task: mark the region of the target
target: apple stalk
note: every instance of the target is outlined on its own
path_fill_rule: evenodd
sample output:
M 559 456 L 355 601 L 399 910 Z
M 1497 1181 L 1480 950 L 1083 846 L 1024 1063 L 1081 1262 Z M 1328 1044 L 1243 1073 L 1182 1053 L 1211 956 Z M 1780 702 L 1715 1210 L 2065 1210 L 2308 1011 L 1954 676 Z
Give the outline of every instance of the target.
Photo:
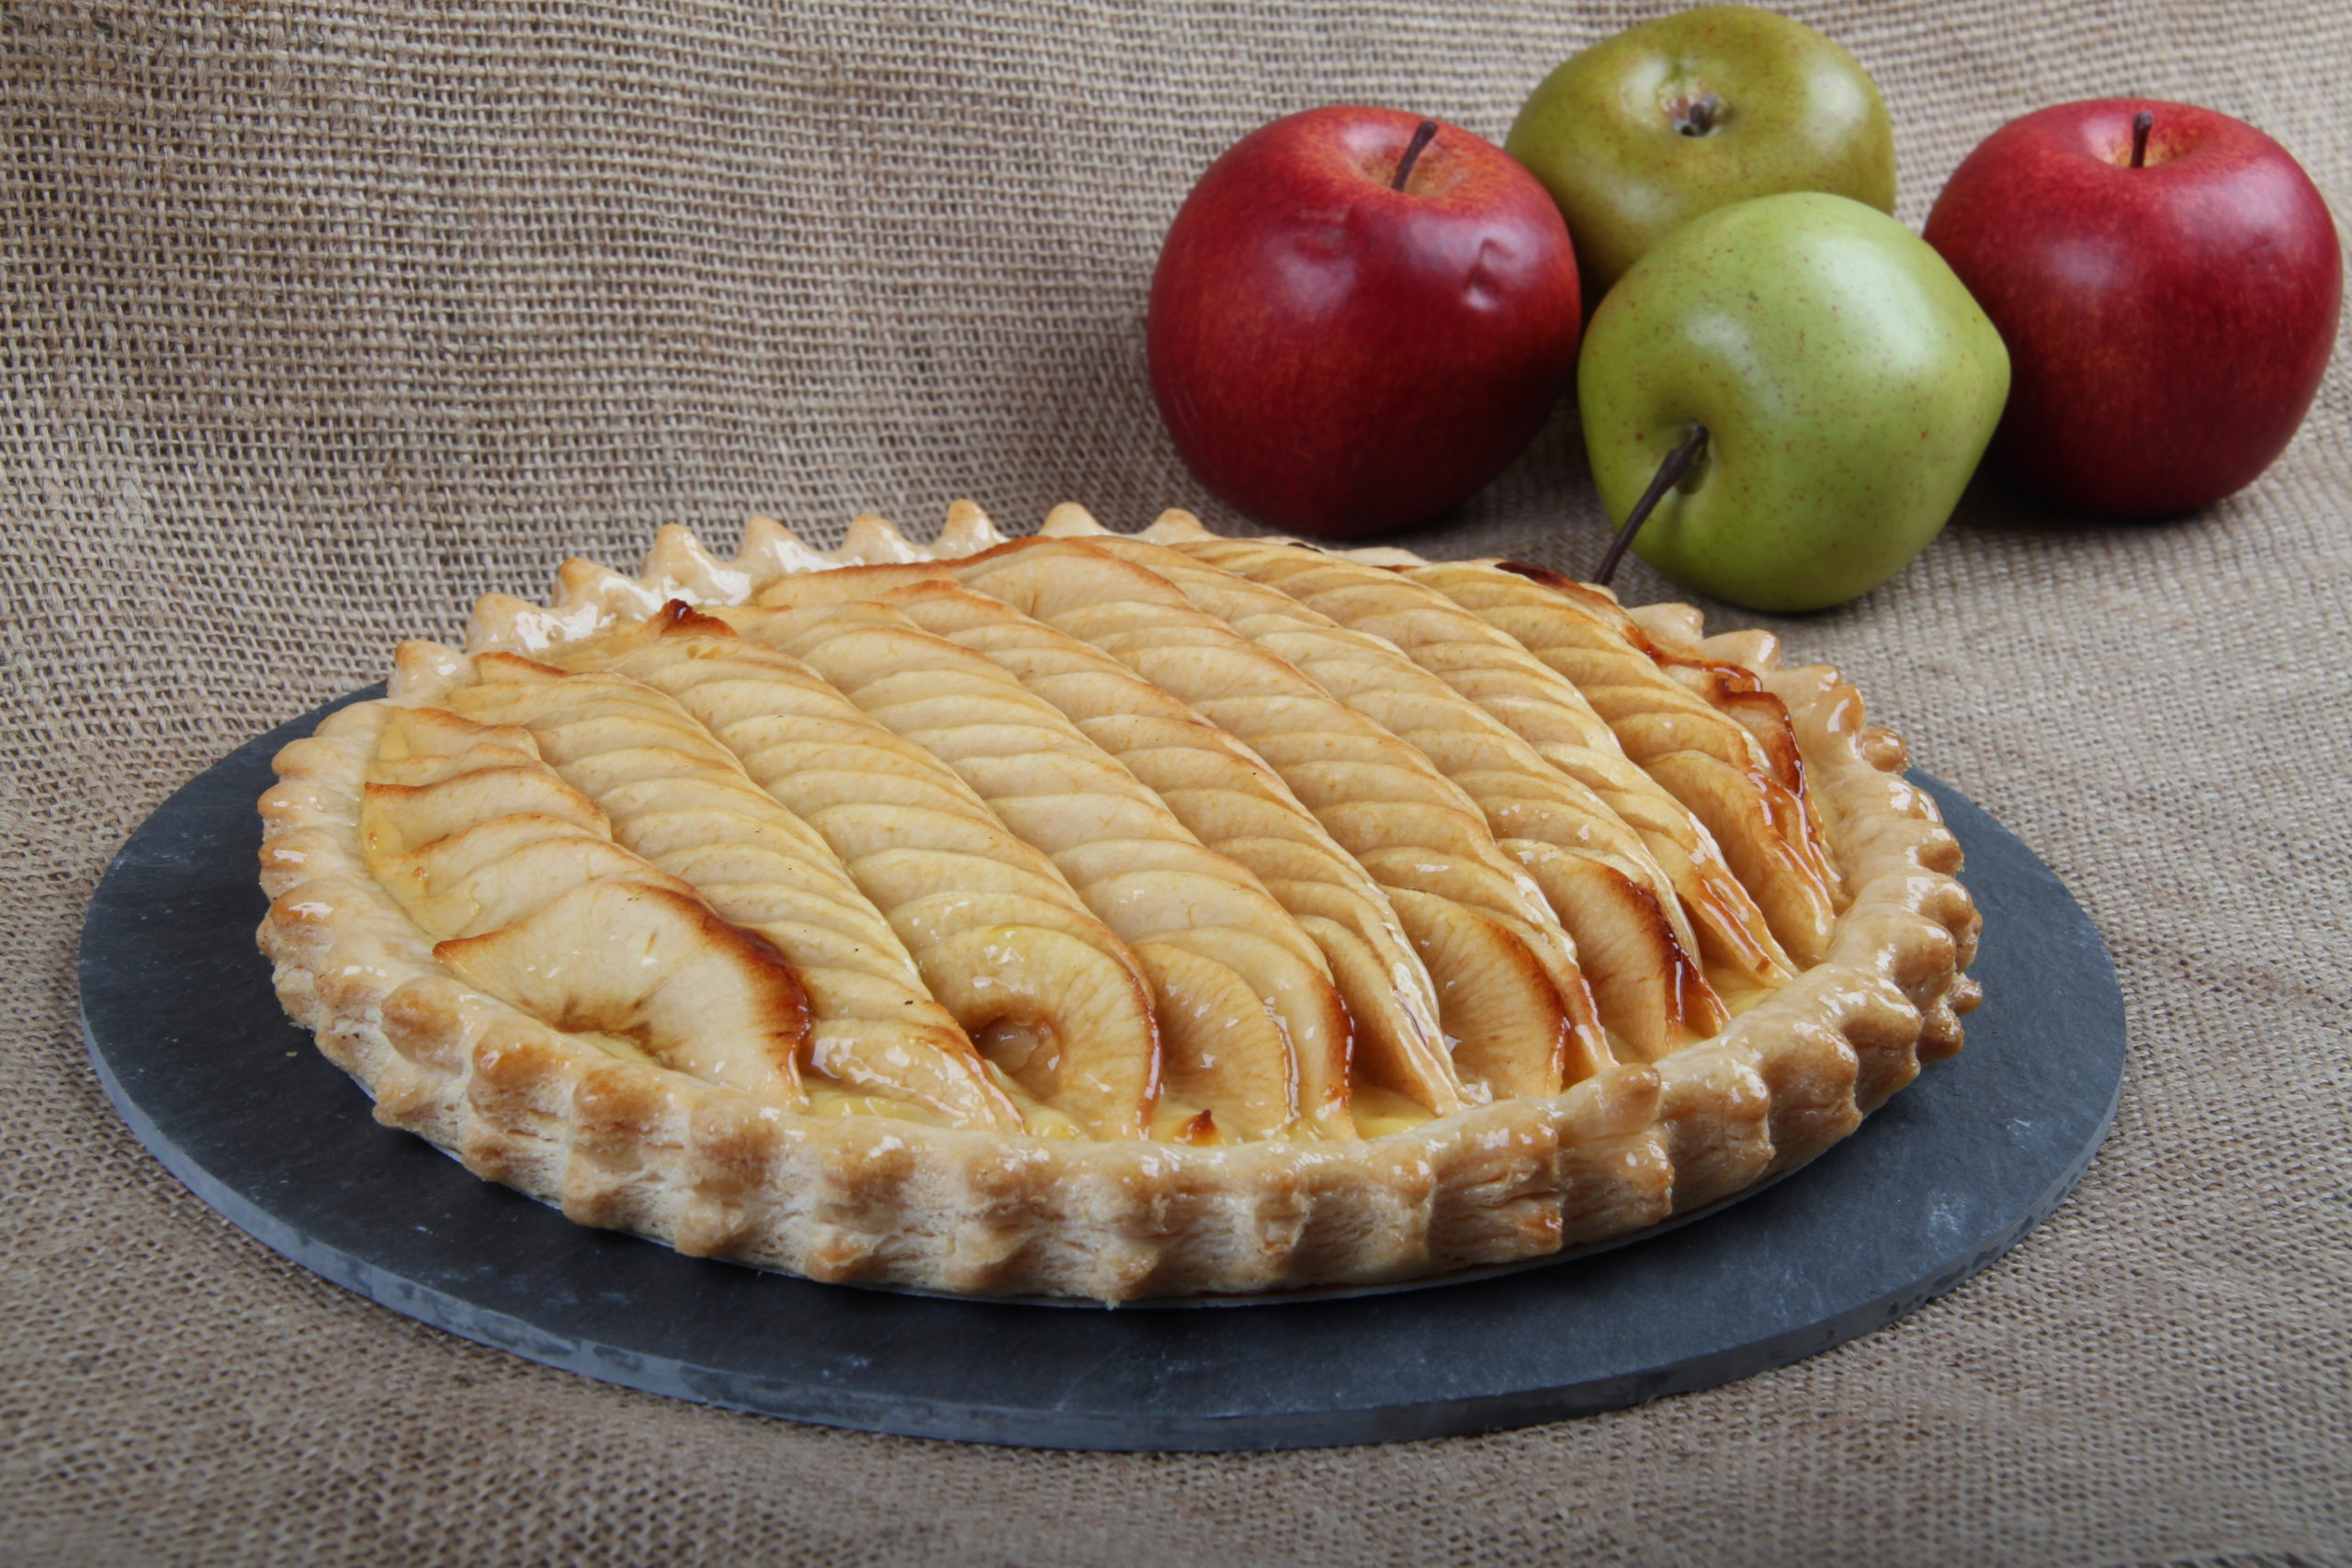
M 1709 91 L 1695 100 L 1681 98 L 1671 100 L 1667 106 L 1668 117 L 1678 133 L 1686 137 L 1702 137 L 1713 131 L 1721 117 L 1722 100 L 1717 94 Z
M 1608 585 L 1635 536 L 1669 489 L 1680 481 L 1702 452 L 1709 439 L 1706 426 L 1695 423 L 1691 434 L 1667 454 L 1651 481 L 1629 513 L 1604 556 L 1591 581 L 1598 585 Z
M 1417 128 L 1395 171 L 1391 185 L 1393 190 L 1402 193 L 1419 158 L 1439 130 L 1439 123 L 1432 119 L 1423 119 Z

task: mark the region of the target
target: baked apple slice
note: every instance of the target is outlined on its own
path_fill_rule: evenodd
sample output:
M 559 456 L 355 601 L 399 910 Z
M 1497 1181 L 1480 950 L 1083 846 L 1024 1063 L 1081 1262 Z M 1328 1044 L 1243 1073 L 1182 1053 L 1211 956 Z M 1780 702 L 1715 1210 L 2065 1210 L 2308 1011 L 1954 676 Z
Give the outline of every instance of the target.
M 903 946 L 814 834 L 751 781 L 729 755 L 662 693 L 616 674 L 571 674 L 509 655 L 488 655 L 473 662 L 476 684 L 453 686 L 437 696 L 454 711 L 527 729 L 557 770 L 604 810 L 620 844 L 662 872 L 695 871 L 699 881 L 679 881 L 709 905 L 715 918 L 757 934 L 788 960 L 805 989 L 814 1016 L 803 1053 L 809 1069 L 856 1097 L 910 1104 L 953 1123 L 1010 1129 L 1023 1124 L 1019 1110 L 986 1070 L 961 1028 L 929 995 Z
M 1052 862 L 1003 828 L 954 770 L 876 723 L 797 660 L 737 637 L 726 625 L 672 606 L 646 626 L 570 649 L 566 662 L 605 666 L 666 692 L 793 815 L 820 835 L 910 952 L 925 985 L 994 1065 L 1044 1105 L 1068 1105 L 1088 1129 L 1107 1135 L 1136 1135 L 1147 1126 L 1159 1050 L 1142 968 L 1114 931 L 1089 913 Z M 724 870 L 705 858 L 679 868 L 688 877 L 722 877 Z M 1040 1124 L 1040 1107 L 1024 1106 L 1025 1117 Z
M 1783 777 L 1785 759 L 1777 761 L 1752 735 L 1747 722 L 1724 713 L 1667 672 L 1627 633 L 1590 602 L 1611 603 L 1590 589 L 1574 593 L 1498 566 L 1462 563 L 1412 568 L 1408 573 L 1509 634 L 1577 687 L 1610 727 L 1625 750 L 1705 823 L 1762 908 L 1780 942 L 1802 966 L 1824 957 L 1840 892 L 1838 873 L 1824 849 L 1802 794 L 1803 777 Z M 1658 761 L 1671 755 L 1678 763 L 1662 770 Z
M 1283 1133 L 1350 1137 L 1346 1091 L 1351 1021 L 1319 951 L 1245 867 L 1204 847 L 1157 797 L 1054 708 L 986 658 L 933 636 L 886 606 L 842 601 L 807 610 L 718 611 L 746 638 L 793 654 L 877 723 L 947 764 L 1010 831 L 1045 854 L 1095 915 L 1130 946 L 1153 985 L 1170 1082 L 1222 1085 L 1214 1097 L 1170 1106 L 1159 1122 L 1193 1137 Z M 1237 1015 L 1228 1005 L 1236 994 L 1224 979 L 1208 986 L 1203 965 L 1169 956 L 1171 946 L 1221 967 L 1249 987 L 1258 1005 Z M 1295 1085 L 1286 1102 L 1235 1122 L 1235 1109 L 1273 1075 Z M 1270 941 L 1230 946 L 1204 958 L 1197 932 L 1257 932 Z M 1180 1112 L 1188 1106 L 1211 1113 L 1208 1125 Z M 1230 962 L 1247 953 L 1247 972 Z
M 1146 532 L 1193 557 L 1275 589 L 1353 630 L 1386 641 L 1452 692 L 1509 728 L 1560 773 L 1589 789 L 1638 837 L 1670 886 L 1679 940 L 1725 990 L 1744 1000 L 1785 982 L 1792 970 L 1762 912 L 1735 874 L 1713 836 L 1685 806 L 1626 757 L 1608 726 L 1574 685 L 1509 636 L 1430 588 L 1387 570 L 1297 545 L 1264 540 L 1227 540 L 1208 535 L 1189 513 L 1169 513 Z
M 1684 925 L 1673 887 L 1637 836 L 1589 789 L 1555 769 L 1514 733 L 1383 640 L 1346 628 L 1284 592 L 1153 542 L 1102 535 L 1096 546 L 1168 579 L 1197 607 L 1295 667 L 1325 690 L 1413 746 L 1476 802 L 1500 846 L 1528 872 L 1575 942 L 1601 1021 L 1631 1055 L 1650 1061 L 1717 1031 L 1728 1015 L 1691 957 L 1697 940 Z M 1048 525 L 1092 524 L 1078 508 L 1058 507 Z
M 1526 874 L 1495 844 L 1474 803 L 1411 746 L 1336 699 L 1289 664 L 1193 605 L 1168 581 L 1084 542 L 1041 538 L 1002 546 L 953 565 L 957 579 L 1109 653 L 1241 741 L 1266 761 L 1331 836 L 1388 891 L 1407 887 L 1461 901 L 1491 918 L 1481 930 L 1521 942 L 1556 993 L 1569 1022 L 1570 1049 L 1555 1058 L 1555 1030 L 1518 1035 L 1527 1069 L 1511 1077 L 1539 1081 L 1555 1059 L 1571 1083 L 1611 1060 L 1570 940 Z M 1514 1047 L 1508 1040 L 1492 1040 L 1475 1054 L 1488 1061 Z M 1443 863 L 1444 887 L 1429 886 L 1420 869 Z M 1495 973 L 1526 975 L 1525 965 L 1498 959 Z M 1442 998 L 1450 987 L 1431 967 Z
M 1439 1022 L 1433 985 L 1384 893 L 1248 748 L 1109 655 L 1014 611 L 1001 601 L 945 581 L 927 581 L 888 592 L 877 598 L 929 631 L 985 656 L 1055 706 L 1152 791 L 1205 845 L 1247 865 L 1320 949 L 1356 1025 L 1354 1071 L 1359 1080 L 1396 1094 L 1433 1117 L 1448 1114 L 1464 1104 Z M 978 546 L 985 517 L 967 506 L 962 542 Z
M 720 919 L 691 892 L 628 882 L 596 881 L 564 890 L 503 929 L 439 942 L 434 954 L 462 980 L 570 1033 L 595 1039 L 698 1078 L 789 1104 L 803 1101 L 797 1061 L 812 1039 L 811 1007 L 793 967 L 771 943 Z

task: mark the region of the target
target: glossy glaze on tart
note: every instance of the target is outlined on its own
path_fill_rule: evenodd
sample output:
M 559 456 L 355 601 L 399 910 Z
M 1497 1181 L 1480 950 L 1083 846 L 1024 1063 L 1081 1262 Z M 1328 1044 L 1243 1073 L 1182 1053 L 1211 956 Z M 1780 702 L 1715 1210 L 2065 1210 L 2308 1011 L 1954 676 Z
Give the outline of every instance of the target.
M 866 517 L 828 555 L 757 519 L 731 561 L 666 528 L 636 576 L 570 561 L 551 605 L 485 597 L 462 650 L 403 644 L 386 699 L 345 709 L 282 752 L 264 809 L 265 948 L 287 1008 L 375 1098 L 377 1114 L 582 1221 L 808 1277 L 977 1294 L 1178 1295 L 1395 1281 L 1534 1258 L 1639 1231 L 1812 1157 L 1960 1039 L 1978 917 L 1954 877 L 1960 851 L 1852 689 L 1826 667 L 1783 668 L 1767 634 L 1705 636 L 1687 607 L 1623 608 L 1608 593 L 1530 568 L 1213 536 L 1182 513 L 1121 537 L 1069 506 L 1017 541 L 961 503 L 931 547 Z

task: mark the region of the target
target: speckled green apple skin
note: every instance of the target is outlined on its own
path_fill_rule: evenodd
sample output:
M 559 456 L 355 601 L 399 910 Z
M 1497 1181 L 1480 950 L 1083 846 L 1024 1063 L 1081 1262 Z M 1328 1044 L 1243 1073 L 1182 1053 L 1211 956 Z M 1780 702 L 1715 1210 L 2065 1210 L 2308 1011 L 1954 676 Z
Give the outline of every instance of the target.
M 1568 222 L 1588 300 L 1598 300 L 1635 261 L 1668 233 L 1701 214 L 1735 201 L 1802 189 L 1839 194 L 1892 214 L 1896 196 L 1896 164 L 1890 115 L 1876 85 L 1854 57 L 1829 38 L 1796 21 L 1753 6 L 1716 6 L 1680 12 L 1614 34 L 1560 64 L 1528 97 L 1508 136 L 1505 148 L 1547 187 Z M 1693 137 L 1678 131 L 1669 107 L 1676 98 L 1695 101 L 1712 91 L 1723 103 L 1722 118 L 1708 133 Z
M 1894 575 L 1938 534 L 1957 502 L 1996 428 L 2009 389 L 2010 361 L 1995 327 L 1936 252 L 1892 218 L 1841 197 L 1798 192 L 1735 204 L 1693 220 L 1635 265 L 1594 315 L 1579 364 L 1578 396 L 1590 466 L 1610 516 L 1623 522 L 1666 456 L 1702 423 L 1710 439 L 1701 464 L 1660 504 L 1634 539 L 1634 551 L 1677 582 L 1750 609 L 1781 612 L 1820 609 L 1858 597 Z

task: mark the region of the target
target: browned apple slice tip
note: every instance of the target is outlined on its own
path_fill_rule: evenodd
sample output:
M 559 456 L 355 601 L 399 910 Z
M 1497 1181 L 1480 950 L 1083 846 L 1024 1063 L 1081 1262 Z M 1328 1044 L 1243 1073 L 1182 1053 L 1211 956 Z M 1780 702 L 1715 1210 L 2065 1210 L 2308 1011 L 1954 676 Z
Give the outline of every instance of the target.
M 1683 751 L 1662 754 L 1647 762 L 1648 771 L 1692 810 L 1722 847 L 1735 874 L 1761 907 L 1776 939 L 1798 965 L 1810 966 L 1826 956 L 1837 912 L 1831 890 L 1815 875 L 1799 844 L 1773 820 L 1772 801 L 1784 795 L 1777 784 L 1736 769 L 1703 752 Z
M 1487 1099 L 1544 1097 L 1560 1092 L 1567 1066 L 1575 1023 L 1544 966 L 1514 934 L 1492 917 L 1433 895 L 1392 889 L 1391 901 L 1436 985 L 1441 1021 L 1453 1044 L 1453 1066 L 1460 1080 Z
M 1071 1115 L 1099 1137 L 1129 1138 L 1144 1136 L 1160 1087 L 1161 1052 L 1150 1000 L 1136 969 L 1070 934 L 1033 926 L 983 926 L 966 929 L 916 946 L 932 995 L 957 1018 L 983 1054 L 1028 1092 Z
M 937 1024 L 910 1023 L 903 1020 L 830 1016 L 821 1009 L 811 1032 L 808 1053 L 810 1066 L 822 1077 L 805 1080 L 815 1100 L 824 1094 L 827 1079 L 856 1097 L 857 1103 L 841 1108 L 856 1112 L 940 1120 L 950 1125 L 1010 1133 L 1026 1130 L 1022 1114 L 1005 1090 L 997 1085 L 961 1029 L 946 1022 L 943 1012 Z
M 1283 1031 L 1261 997 L 1241 976 L 1217 961 L 1161 942 L 1142 942 L 1134 949 L 1152 985 L 1164 1052 L 1169 1091 L 1173 1098 L 1206 1108 L 1226 1134 L 1245 1138 L 1277 1136 L 1299 1120 L 1298 1066 Z
M 790 964 L 766 942 L 726 923 L 693 897 L 664 888 L 593 882 L 563 894 L 503 930 L 437 943 L 435 954 L 462 979 L 557 1028 L 578 1035 L 616 1037 L 673 1069 L 768 1099 L 800 1103 L 799 1055 L 810 1030 L 808 997 Z
M 1310 947 L 1305 958 L 1271 937 L 1245 927 L 1225 926 L 1170 930 L 1153 940 L 1158 948 L 1175 947 L 1221 964 L 1241 978 L 1282 1032 L 1291 1057 L 1295 1116 L 1321 1136 L 1353 1136 L 1348 1115 L 1348 1075 L 1354 1033 L 1349 1010 L 1336 989 L 1320 950 Z
M 1351 1075 L 1354 1084 L 1392 1091 L 1433 1117 L 1450 1114 L 1466 1104 L 1446 1045 L 1424 963 L 1408 946 L 1401 955 L 1412 961 L 1408 974 L 1387 946 L 1366 939 L 1358 921 L 1315 914 L 1315 888 L 1280 888 L 1281 892 L 1297 895 L 1285 903 L 1321 950 L 1354 1026 Z M 1383 924 L 1396 919 L 1383 900 Z
M 1597 858 L 1566 852 L 1550 843 L 1505 839 L 1502 846 L 1526 867 L 1575 941 L 1579 969 L 1591 988 L 1600 1022 L 1635 1061 L 1653 1061 L 1718 1031 L 1728 1019 L 1727 1010 L 1678 940 L 1655 894 L 1614 865 Z

